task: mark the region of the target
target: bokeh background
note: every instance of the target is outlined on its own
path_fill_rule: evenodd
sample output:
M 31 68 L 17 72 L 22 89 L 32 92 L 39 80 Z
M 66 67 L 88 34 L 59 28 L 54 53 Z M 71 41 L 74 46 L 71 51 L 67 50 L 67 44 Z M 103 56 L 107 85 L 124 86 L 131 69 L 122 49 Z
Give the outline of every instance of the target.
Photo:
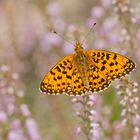
M 39 88 L 40 83 L 45 73 L 54 65 L 65 56 L 74 52 L 75 38 L 79 38 L 80 42 L 84 40 L 84 49 L 100 49 L 112 51 L 125 55 L 137 63 L 137 69 L 127 78 L 123 81 L 115 81 L 108 89 L 97 95 L 95 107 L 97 121 L 101 128 L 96 132 L 99 136 L 92 140 L 140 140 L 140 103 L 139 99 L 140 95 L 139 90 L 140 76 L 139 72 L 140 54 L 140 0 L 85 0 L 33 0 L 1 0 L 0 3 L 0 140 L 84 140 L 89 139 L 81 132 L 81 120 L 78 116 L 79 112 L 82 111 L 82 106 L 73 101 L 73 98 L 65 95 L 55 96 L 49 96 L 40 93 Z M 96 25 L 90 33 L 90 34 L 86 39 L 85 37 L 91 28 L 95 21 Z M 55 30 L 59 35 L 53 34 Z

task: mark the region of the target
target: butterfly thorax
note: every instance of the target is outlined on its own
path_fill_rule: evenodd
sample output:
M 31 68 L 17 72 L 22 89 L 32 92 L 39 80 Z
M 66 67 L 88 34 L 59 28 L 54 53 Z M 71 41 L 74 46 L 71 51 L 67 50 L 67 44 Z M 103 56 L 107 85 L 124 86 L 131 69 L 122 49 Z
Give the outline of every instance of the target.
M 80 71 L 82 82 L 83 80 L 83 84 L 88 87 L 89 84 L 88 83 L 87 73 L 88 69 L 88 62 L 86 54 L 82 46 L 78 41 L 76 44 L 75 51 L 76 51 L 74 59 L 78 70 L 79 73 Z

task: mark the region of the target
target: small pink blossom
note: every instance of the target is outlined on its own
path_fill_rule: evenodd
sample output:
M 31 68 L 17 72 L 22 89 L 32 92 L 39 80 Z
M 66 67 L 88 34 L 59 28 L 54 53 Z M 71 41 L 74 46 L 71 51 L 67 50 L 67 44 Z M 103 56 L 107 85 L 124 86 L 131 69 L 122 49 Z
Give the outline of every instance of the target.
M 97 40 L 95 43 L 95 44 L 94 48 L 95 47 L 98 49 L 104 49 L 106 46 L 106 42 L 104 40 L 100 39 L 101 40 Z
M 80 112 L 77 111 L 76 114 L 78 116 L 80 116 Z
M 104 10 L 101 6 L 97 6 L 93 8 L 92 7 L 91 14 L 92 16 L 96 18 L 99 18 L 103 16 L 104 14 Z
M 47 53 L 51 50 L 53 46 L 58 46 L 56 45 L 60 44 L 60 38 L 57 34 L 53 33 L 47 33 L 47 35 L 46 33 L 42 39 L 41 44 L 41 49 L 44 54 L 44 52 Z
M 92 128 L 90 132 L 92 135 L 92 139 L 95 140 L 99 140 L 100 135 L 99 128 L 99 124 L 94 122 L 90 124 L 92 125 L 91 126 Z
M 111 0 L 103 0 L 101 1 L 103 6 L 107 8 L 111 6 L 112 2 Z
M 9 94 L 13 94 L 14 92 L 14 88 L 11 86 L 10 85 L 7 89 L 7 91 Z
M 112 29 L 116 26 L 118 25 L 116 25 L 117 23 L 117 18 L 115 17 L 111 17 L 106 19 L 105 19 L 103 23 L 103 30 L 105 30 L 107 32 Z
M 73 98 L 72 101 L 74 103 L 78 101 L 77 98 Z
M 92 110 L 90 111 L 91 115 L 96 116 L 97 114 L 98 113 L 94 110 Z
M 13 130 L 9 132 L 8 136 L 8 140 L 27 140 L 24 136 L 24 135 L 21 130 L 15 130 L 17 131 Z
M 13 73 L 12 76 L 13 79 L 16 80 L 20 77 L 19 76 L 17 73 Z
M 9 104 L 8 102 L 7 108 L 8 106 L 8 110 L 7 111 L 9 115 L 13 114 L 15 110 L 15 106 L 11 101 Z
M 135 125 L 133 138 L 132 140 L 139 140 L 140 136 L 140 128 L 136 126 Z
M 0 67 L 0 71 L 5 72 L 9 71 L 10 69 L 10 67 L 6 65 L 1 65 Z
M 97 102 L 96 95 L 91 95 L 93 94 L 89 95 L 89 99 L 95 104 Z
M 31 112 L 29 110 L 28 106 L 25 104 L 21 104 L 20 108 L 22 113 L 25 117 L 27 117 L 31 116 Z
M 64 31 L 65 27 L 66 26 L 64 21 L 62 19 L 58 18 L 57 18 L 53 20 L 53 25 L 55 30 L 56 30 L 60 33 L 62 33 Z
M 11 124 L 13 129 L 16 130 L 20 129 L 21 125 L 21 123 L 19 119 L 14 119 L 16 120 L 13 120 Z
M 81 127 L 77 127 L 76 131 L 76 135 L 80 135 L 81 131 Z
M 59 4 L 60 3 L 55 2 L 53 2 L 49 4 L 47 8 L 48 15 L 49 14 L 52 16 L 59 16 L 61 13 L 61 8 Z
M 95 129 L 99 128 L 99 124 L 95 122 L 92 122 L 91 125 L 93 128 L 94 129 Z
M 113 31 L 109 33 L 108 33 L 107 37 L 108 35 L 108 42 L 112 45 L 114 45 L 115 43 L 115 46 L 118 41 L 119 43 L 119 32 L 118 34 L 115 30 L 113 33 Z
M 75 46 L 74 45 L 69 43 L 70 42 L 65 42 L 64 45 L 63 49 L 64 53 L 68 55 L 74 52 L 74 48 Z
M 30 139 L 31 140 L 40 140 L 41 139 L 40 136 L 37 125 L 34 119 L 30 118 L 29 117 L 26 121 L 26 126 Z
M 134 125 L 136 125 L 140 124 L 140 115 L 136 114 L 134 118 L 133 117 L 133 121 Z
M 25 97 L 24 96 L 24 91 L 20 90 L 17 92 L 17 96 L 21 98 Z
M 0 122 L 1 122 L 3 123 L 7 121 L 7 115 L 4 111 L 0 111 Z

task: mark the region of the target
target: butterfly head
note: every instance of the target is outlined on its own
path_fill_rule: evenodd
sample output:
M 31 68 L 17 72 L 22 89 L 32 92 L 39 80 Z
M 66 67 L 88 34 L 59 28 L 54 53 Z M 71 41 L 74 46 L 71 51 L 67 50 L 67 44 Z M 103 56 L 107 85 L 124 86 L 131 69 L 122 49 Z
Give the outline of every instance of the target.
M 84 51 L 83 50 L 83 48 L 81 43 L 80 42 L 76 42 L 75 49 L 76 53 Z

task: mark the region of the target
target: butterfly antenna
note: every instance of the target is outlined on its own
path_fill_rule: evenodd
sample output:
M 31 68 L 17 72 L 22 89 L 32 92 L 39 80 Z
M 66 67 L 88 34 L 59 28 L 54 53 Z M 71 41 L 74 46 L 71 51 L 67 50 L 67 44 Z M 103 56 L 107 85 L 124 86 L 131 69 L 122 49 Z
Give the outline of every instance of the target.
M 64 40 L 70 44 L 74 46 L 74 44 L 66 39 L 67 38 L 63 38 L 65 37 L 59 34 L 55 31 L 52 32 L 57 35 Z
M 91 30 L 92 32 L 95 25 L 97 24 L 95 23 L 94 22 L 92 26 L 86 35 L 85 36 L 83 42 L 82 40 L 82 45 L 84 43 L 91 32 Z

